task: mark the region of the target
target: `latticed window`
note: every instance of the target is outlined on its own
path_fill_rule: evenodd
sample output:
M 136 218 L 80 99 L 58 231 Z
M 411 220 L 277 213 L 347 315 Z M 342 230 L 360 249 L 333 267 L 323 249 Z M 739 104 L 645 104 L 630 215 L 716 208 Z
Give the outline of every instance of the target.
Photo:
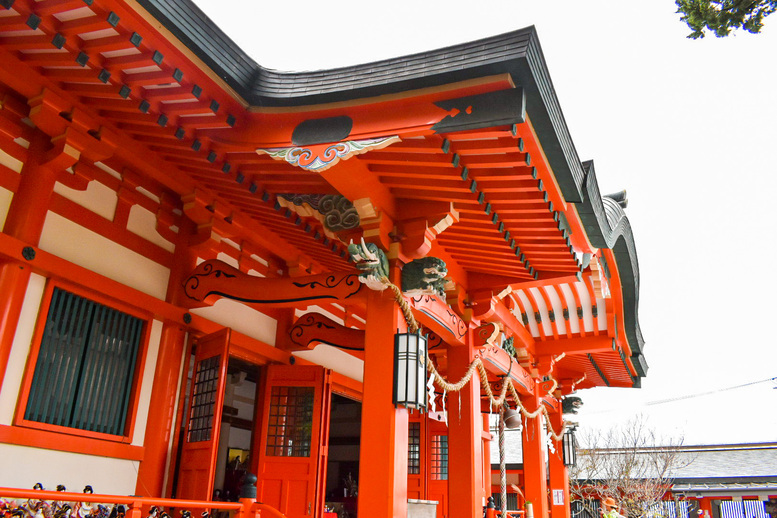
M 127 421 L 138 354 L 143 333 L 143 320 L 55 287 L 52 297 L 30 387 L 24 418 L 31 421 L 114 435 L 124 435 Z
M 194 378 L 194 385 L 188 431 L 188 442 L 210 441 L 213 424 L 213 420 L 218 384 L 220 357 L 216 356 L 198 362 Z
M 420 427 L 420 423 L 416 422 L 409 422 L 408 453 L 408 474 L 420 474 L 420 450 L 421 446 Z
M 431 445 L 431 476 L 432 480 L 448 480 L 448 439 L 447 435 L 433 435 Z
M 299 457 L 309 457 L 311 450 L 311 439 L 313 419 L 314 387 L 290 387 L 274 386 L 271 393 L 266 454 L 272 456 Z

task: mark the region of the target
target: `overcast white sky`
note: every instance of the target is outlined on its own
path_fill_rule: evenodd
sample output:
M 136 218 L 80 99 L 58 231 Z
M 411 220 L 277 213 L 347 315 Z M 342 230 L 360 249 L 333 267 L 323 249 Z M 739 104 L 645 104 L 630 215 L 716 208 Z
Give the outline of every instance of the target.
M 283 70 L 307 70 L 337 67 L 415 53 L 535 25 L 565 117 L 581 159 L 594 159 L 602 193 L 628 189 L 630 203 L 627 212 L 634 231 L 641 270 L 640 317 L 650 369 L 641 389 L 597 389 L 578 392 L 586 404 L 577 418 L 583 427 L 611 426 L 640 411 L 648 415 L 651 423 L 666 436 L 684 436 L 686 444 L 777 441 L 777 383 L 768 382 L 669 403 L 649 405 L 656 401 L 715 391 L 777 376 L 777 299 L 774 198 L 777 193 L 777 13 L 760 35 L 739 34 L 725 39 L 688 40 L 672 0 L 442 1 L 298 1 L 285 3 L 250 0 L 196 0 L 208 15 L 263 66 Z

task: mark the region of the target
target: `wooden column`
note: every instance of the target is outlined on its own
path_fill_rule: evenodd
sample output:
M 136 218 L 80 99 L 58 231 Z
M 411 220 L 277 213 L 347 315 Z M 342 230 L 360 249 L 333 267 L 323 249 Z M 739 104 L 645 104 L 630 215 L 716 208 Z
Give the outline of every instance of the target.
M 144 457 L 139 466 L 135 494 L 150 497 L 163 497 L 165 472 L 168 465 L 168 452 L 172 435 L 175 431 L 175 409 L 181 368 L 186 339 L 186 330 L 177 323 L 165 322 L 162 330 L 150 401 L 144 445 Z M 195 231 L 195 225 L 184 216 L 180 226 L 174 256 L 173 267 L 170 274 L 167 293 L 167 301 L 178 306 L 184 306 L 183 282 L 195 267 L 197 256 L 189 246 L 189 240 Z
M 449 509 L 451 518 L 471 518 L 475 516 L 482 516 L 484 502 L 482 434 L 483 428 L 483 418 L 481 412 L 479 377 L 476 372 L 471 381 L 458 394 L 452 393 L 448 394 L 449 410 L 448 420 L 449 430 L 448 446 L 449 464 L 448 477 Z M 453 382 L 461 379 L 472 361 L 474 354 L 468 339 L 468 345 L 460 346 L 449 346 L 448 351 L 448 379 Z
M 3 233 L 18 239 L 35 248 L 39 243 L 54 187 L 61 163 L 56 160 L 50 161 L 49 150 L 51 146 L 49 137 L 37 130 L 33 135 L 28 150 L 28 157 L 22 169 L 18 188 L 12 199 L 3 229 Z M 0 387 L 4 377 L 30 275 L 30 270 L 21 254 L 21 250 L 8 251 L 20 261 L 8 261 L 0 264 L 0 340 Z
M 395 408 L 392 402 L 394 353 L 394 337 L 398 327 L 403 331 L 406 327 L 390 292 L 369 292 L 367 303 L 367 323 L 365 339 L 365 352 L 359 476 L 358 516 L 374 518 L 405 518 L 407 513 L 408 410 Z
M 563 445 L 561 441 L 554 441 L 555 453 L 549 453 L 548 466 L 550 479 L 551 501 L 550 511 L 551 513 L 551 518 L 571 518 L 568 470 L 564 464 L 563 451 Z M 550 423 L 553 430 L 558 433 L 562 431 L 563 427 L 563 417 L 560 411 L 551 415 Z M 563 491 L 563 502 L 556 503 L 558 491 Z
M 523 458 L 526 501 L 532 503 L 535 518 L 548 518 L 547 471 L 545 456 L 546 448 L 542 423 L 543 417 L 525 419 L 525 428 L 522 435 L 523 441 Z M 535 395 L 522 399 L 524 405 L 529 412 L 533 412 L 540 407 L 540 399 L 537 395 L 538 388 L 535 384 Z
M 712 506 L 712 498 L 707 497 L 703 497 L 698 499 L 699 507 L 701 514 L 699 518 L 714 518 Z

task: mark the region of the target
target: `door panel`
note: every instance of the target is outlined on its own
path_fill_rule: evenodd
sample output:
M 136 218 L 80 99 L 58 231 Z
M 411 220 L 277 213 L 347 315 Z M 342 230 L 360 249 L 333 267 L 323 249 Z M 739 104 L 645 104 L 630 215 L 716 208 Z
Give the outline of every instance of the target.
M 438 501 L 437 508 L 437 518 L 447 518 L 449 514 L 448 509 L 448 480 L 449 476 L 448 449 L 448 428 L 446 423 L 427 418 L 428 463 L 430 478 L 428 488 L 428 500 Z
M 230 329 L 225 329 L 202 338 L 197 342 L 194 369 L 189 400 L 189 411 L 186 417 L 186 427 L 179 466 L 179 476 L 176 497 L 181 499 L 202 500 L 210 500 L 213 492 L 214 478 L 221 421 L 228 360 L 228 350 L 230 335 Z
M 267 382 L 264 393 L 263 418 L 264 428 L 259 448 L 258 499 L 276 508 L 290 518 L 304 518 L 321 514 L 324 498 L 316 491 L 320 480 L 325 480 L 326 458 L 326 445 L 328 416 L 326 412 L 330 398 L 327 371 L 317 366 L 294 366 L 272 365 L 267 367 Z
M 408 499 L 427 500 L 426 481 L 427 475 L 426 460 L 426 454 L 424 446 L 424 434 L 426 417 L 418 411 L 409 416 L 408 431 Z

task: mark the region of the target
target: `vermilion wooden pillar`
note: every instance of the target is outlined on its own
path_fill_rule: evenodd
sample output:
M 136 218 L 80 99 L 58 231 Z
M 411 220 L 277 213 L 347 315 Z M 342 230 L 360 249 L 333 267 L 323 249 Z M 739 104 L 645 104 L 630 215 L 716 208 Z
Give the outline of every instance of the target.
M 563 445 L 561 441 L 557 442 L 554 441 L 555 453 L 549 453 L 548 462 L 551 496 L 551 507 L 550 505 L 551 518 L 571 518 L 568 470 L 564 464 L 563 453 Z M 551 426 L 555 432 L 561 432 L 563 425 L 563 415 L 559 412 L 550 415 Z M 555 496 L 558 491 L 562 491 L 563 501 L 557 504 Z
M 699 503 L 699 508 L 701 512 L 700 518 L 713 518 L 712 503 L 712 499 L 707 497 L 697 499 Z
M 546 448 L 542 423 L 542 416 L 525 419 L 525 428 L 522 435 L 523 441 L 523 457 L 526 501 L 532 503 L 535 518 L 548 518 L 547 471 L 545 456 Z M 534 412 L 540 405 L 540 399 L 536 394 L 538 389 L 535 385 L 535 395 L 527 397 L 522 399 L 524 405 L 529 412 Z
M 12 199 L 3 229 L 4 233 L 34 247 L 38 245 L 48 210 L 55 182 L 60 171 L 61 161 L 50 161 L 49 149 L 51 146 L 49 137 L 37 130 L 33 135 L 28 150 L 28 157 L 22 169 L 18 188 Z M 30 269 L 22 262 L 6 262 L 0 265 L 0 387 L 4 376 L 30 274 Z M 22 261 L 21 250 L 10 251 Z
M 475 374 L 472 379 L 458 394 L 450 393 L 448 397 L 449 407 L 448 421 L 449 431 L 448 444 L 449 466 L 448 476 L 449 508 L 451 518 L 471 518 L 475 516 L 482 516 L 484 503 L 482 435 L 483 427 L 483 418 L 481 412 L 479 375 Z M 473 358 L 473 351 L 470 345 L 463 346 L 449 346 L 448 351 L 448 379 L 454 382 L 464 376 Z
M 165 469 L 168 464 L 168 451 L 175 424 L 174 413 L 183 353 L 185 347 L 186 331 L 179 324 L 172 322 L 165 322 L 162 330 L 151 396 L 144 445 L 144 457 L 139 466 L 135 494 L 150 497 L 163 497 Z M 174 255 L 174 261 L 168 285 L 167 301 L 179 306 L 184 306 L 183 282 L 196 266 L 196 253 L 188 246 L 190 237 L 195 231 L 193 223 L 186 218 L 182 218 Z
M 363 391 L 359 477 L 358 516 L 374 518 L 407 518 L 408 411 L 403 408 L 395 408 L 392 402 L 394 353 L 394 337 L 398 327 L 403 331 L 406 327 L 389 290 L 383 292 L 368 292 Z

